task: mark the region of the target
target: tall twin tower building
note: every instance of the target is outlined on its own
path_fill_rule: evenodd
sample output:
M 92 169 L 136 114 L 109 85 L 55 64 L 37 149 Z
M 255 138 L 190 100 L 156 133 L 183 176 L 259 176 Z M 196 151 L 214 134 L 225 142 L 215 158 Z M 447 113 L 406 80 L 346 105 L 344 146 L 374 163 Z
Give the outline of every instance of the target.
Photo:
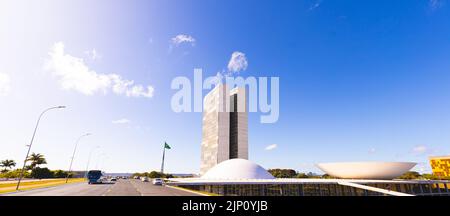
M 248 119 L 246 94 L 245 87 L 237 87 L 230 90 L 226 84 L 221 84 L 216 86 L 213 90 L 206 95 L 203 102 L 203 118 L 201 158 L 200 174 L 202 175 L 220 162 L 231 159 L 236 158 L 248 159 Z

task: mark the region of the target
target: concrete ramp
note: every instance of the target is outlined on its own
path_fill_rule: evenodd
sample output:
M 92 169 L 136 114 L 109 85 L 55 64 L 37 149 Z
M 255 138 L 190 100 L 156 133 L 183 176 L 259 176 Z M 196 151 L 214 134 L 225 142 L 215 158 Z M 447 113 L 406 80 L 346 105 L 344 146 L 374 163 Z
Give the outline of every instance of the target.
M 366 190 L 380 193 L 393 196 L 415 196 L 411 194 L 410 194 L 393 191 L 379 188 L 375 187 L 368 186 L 354 183 L 345 181 L 338 181 L 338 184 L 341 185 L 352 187 L 353 187 Z

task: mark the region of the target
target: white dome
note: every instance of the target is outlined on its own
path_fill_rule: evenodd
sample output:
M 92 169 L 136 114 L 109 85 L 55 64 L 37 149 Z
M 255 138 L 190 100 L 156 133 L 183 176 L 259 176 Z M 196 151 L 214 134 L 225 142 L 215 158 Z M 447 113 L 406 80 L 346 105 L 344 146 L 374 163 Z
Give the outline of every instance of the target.
M 386 179 L 390 180 L 400 176 L 414 167 L 417 163 L 405 162 L 343 162 L 339 163 L 320 163 L 315 165 L 325 172 L 331 176 L 340 178 L 353 179 Z
M 248 160 L 242 159 L 229 159 L 231 160 L 224 161 L 218 164 L 206 172 L 201 178 L 204 179 L 223 179 L 221 180 L 230 179 L 274 179 L 274 177 L 262 167 Z

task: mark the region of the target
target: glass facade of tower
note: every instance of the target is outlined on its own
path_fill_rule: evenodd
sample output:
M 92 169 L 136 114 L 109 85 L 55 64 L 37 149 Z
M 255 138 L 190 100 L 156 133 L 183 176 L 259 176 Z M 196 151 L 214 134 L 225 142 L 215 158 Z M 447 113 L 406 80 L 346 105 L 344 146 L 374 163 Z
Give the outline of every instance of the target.
M 204 97 L 202 137 L 200 174 L 202 175 L 210 169 L 219 163 L 230 159 L 237 158 L 248 159 L 248 136 L 247 138 L 248 128 L 247 117 L 245 88 L 235 88 L 230 90 L 227 85 L 220 84 Z
M 229 144 L 230 146 L 229 151 L 230 155 L 229 159 L 238 158 L 238 117 L 237 106 L 237 102 L 238 98 L 236 94 L 230 96 L 230 104 L 231 108 L 230 113 L 230 139 Z

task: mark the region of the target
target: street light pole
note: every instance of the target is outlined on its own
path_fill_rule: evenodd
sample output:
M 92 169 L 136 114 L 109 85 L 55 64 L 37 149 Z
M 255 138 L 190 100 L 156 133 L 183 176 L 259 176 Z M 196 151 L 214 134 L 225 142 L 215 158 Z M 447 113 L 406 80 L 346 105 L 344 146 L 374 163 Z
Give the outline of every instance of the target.
M 104 171 L 107 172 L 103 169 L 104 167 L 105 161 L 109 159 L 109 156 L 108 155 L 104 155 L 106 156 L 102 157 L 102 160 L 100 164 L 99 169 Z
M 20 175 L 16 188 L 16 190 L 18 190 L 22 179 L 23 177 L 24 172 L 26 165 L 27 160 L 33 143 L 37 130 L 39 123 L 41 119 L 44 114 L 45 113 L 50 110 L 54 109 L 58 109 L 67 108 L 64 106 L 55 106 L 57 107 L 52 107 L 48 108 L 45 110 L 40 114 L 38 119 L 33 133 L 32 138 L 29 145 L 28 144 L 28 149 L 24 162 L 23 167 L 21 171 Z
M 102 163 L 106 156 L 106 154 L 107 153 L 103 152 L 99 155 L 99 157 L 96 164 L 95 169 L 97 169 L 101 168 Z
M 86 167 L 85 178 L 87 178 L 87 175 L 90 162 L 91 158 L 91 156 L 94 150 L 100 148 L 100 146 L 95 146 L 97 147 L 93 147 L 90 152 L 88 158 L 87 164 Z
M 65 182 L 66 184 L 68 182 L 68 178 L 70 174 L 74 158 L 77 148 L 79 142 L 81 138 L 87 136 L 91 135 L 90 133 L 86 133 L 86 134 L 80 136 L 77 140 L 75 144 L 74 150 L 73 153 L 70 164 L 68 172 L 66 176 L 66 180 Z

